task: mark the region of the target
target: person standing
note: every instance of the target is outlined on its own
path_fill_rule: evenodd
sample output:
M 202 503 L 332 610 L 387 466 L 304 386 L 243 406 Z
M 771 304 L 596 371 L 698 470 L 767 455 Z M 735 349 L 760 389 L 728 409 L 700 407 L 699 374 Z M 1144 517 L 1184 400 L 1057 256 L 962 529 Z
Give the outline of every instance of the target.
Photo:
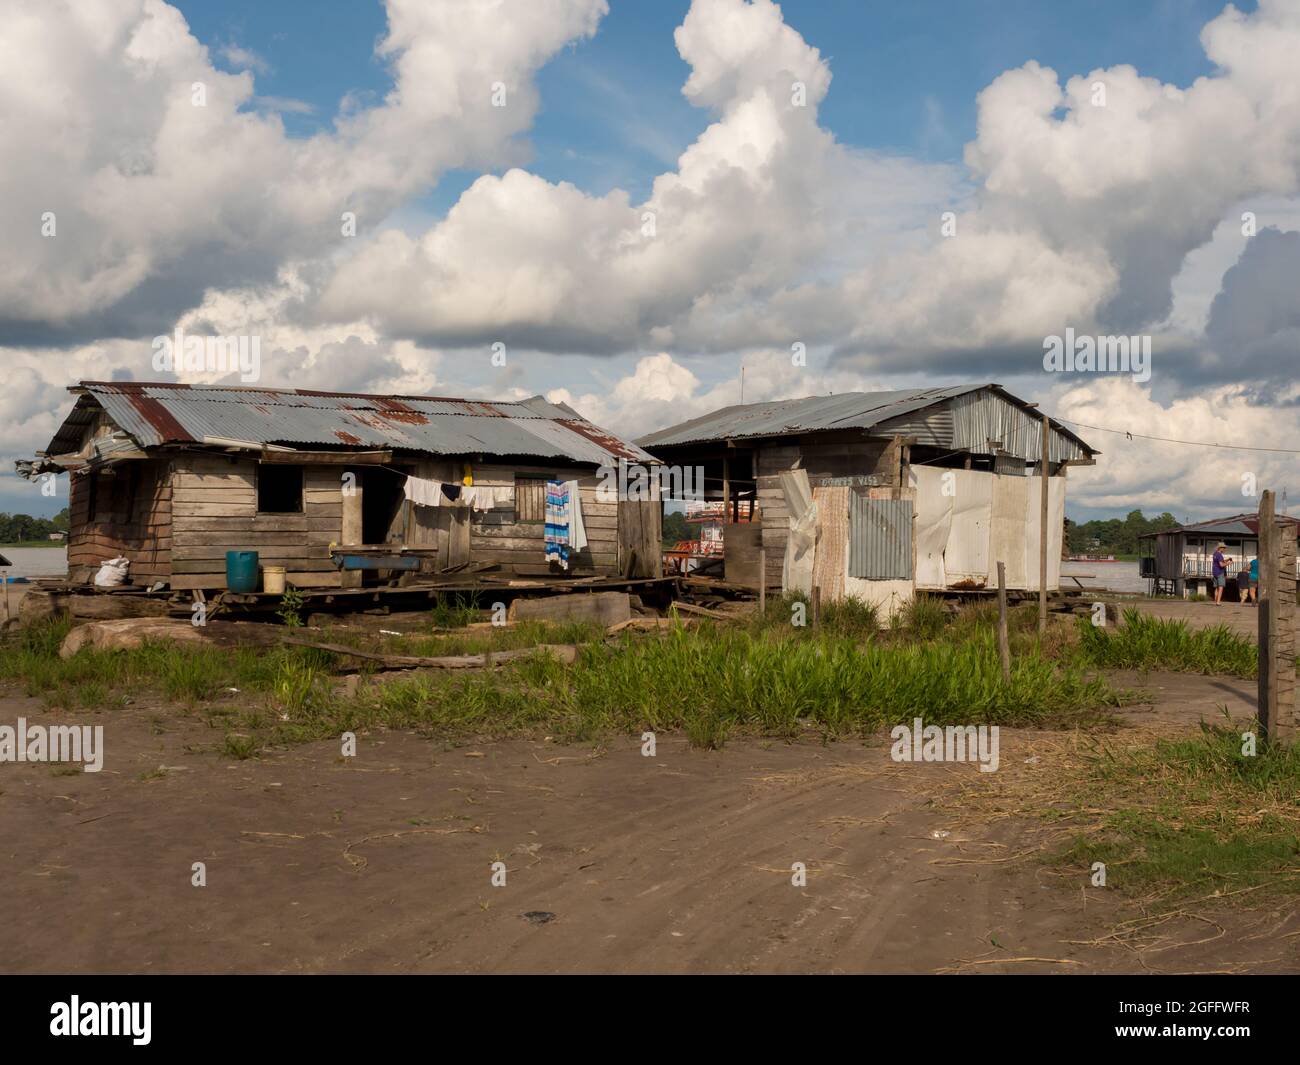
M 1212 574 L 1214 586 L 1214 604 L 1220 606 L 1224 589 L 1226 585 L 1226 575 L 1228 566 L 1232 561 L 1230 557 L 1225 555 L 1226 543 L 1220 540 L 1216 546 L 1212 559 Z
M 1249 593 L 1256 607 L 1258 604 L 1259 561 L 1258 557 L 1252 559 L 1249 565 Z

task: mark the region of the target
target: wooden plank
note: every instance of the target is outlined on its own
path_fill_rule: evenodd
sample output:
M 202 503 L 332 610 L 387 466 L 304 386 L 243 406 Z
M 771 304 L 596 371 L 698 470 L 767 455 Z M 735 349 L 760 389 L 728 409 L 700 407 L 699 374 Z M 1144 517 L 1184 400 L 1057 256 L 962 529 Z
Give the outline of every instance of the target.
M 310 533 L 299 530 L 241 530 L 237 532 L 220 532 L 177 530 L 172 542 L 175 547 L 221 547 L 229 549 L 257 549 L 263 546 L 301 546 L 313 536 L 326 537 L 326 532 Z M 318 542 L 329 543 L 328 539 Z
M 172 572 L 177 575 L 188 574 L 218 574 L 225 578 L 225 560 L 224 555 L 220 559 L 181 560 L 172 562 Z M 296 557 L 288 560 L 289 564 L 286 568 L 296 572 L 337 572 L 332 560 L 324 559 L 315 560 Z M 281 564 L 275 561 L 271 564 Z
M 542 644 L 533 647 L 476 655 L 428 657 L 393 655 L 363 650 L 345 645 L 326 643 L 282 635 L 281 640 L 286 644 L 322 650 L 338 655 L 376 662 L 384 669 L 436 668 L 445 669 L 462 669 L 491 668 L 539 653 L 549 653 L 570 664 L 576 660 L 577 650 L 575 644 L 561 645 Z
M 577 593 L 544 598 L 516 599 L 512 602 L 507 615 L 511 622 L 531 620 L 556 622 L 569 621 L 594 621 L 606 627 L 631 619 L 631 608 L 628 592 L 608 592 Z
M 207 502 L 203 503 L 178 501 L 174 512 L 179 516 L 208 518 L 251 517 L 255 515 L 255 501 L 242 501 L 225 503 Z
M 184 505 L 214 503 L 225 505 L 232 504 L 239 505 L 245 503 L 256 505 L 256 493 L 250 486 L 234 485 L 204 487 L 177 487 L 173 493 L 173 507 L 179 509 Z
M 328 544 L 309 545 L 300 542 L 295 544 L 256 544 L 240 543 L 233 546 L 177 546 L 170 551 L 172 559 L 178 561 L 218 560 L 224 566 L 226 552 L 234 550 L 256 550 L 261 560 L 299 559 L 310 560 L 329 560 L 330 554 Z
M 304 465 L 309 467 L 315 465 L 343 466 L 356 465 L 376 465 L 389 464 L 394 460 L 392 451 L 377 450 L 358 452 L 300 451 L 288 452 L 265 451 L 261 453 L 259 460 L 262 464 L 273 465 Z
M 240 471 L 204 472 L 195 472 L 183 471 L 173 475 L 172 487 L 176 490 L 199 490 L 236 488 L 243 489 L 251 493 L 255 492 L 255 486 L 252 474 Z

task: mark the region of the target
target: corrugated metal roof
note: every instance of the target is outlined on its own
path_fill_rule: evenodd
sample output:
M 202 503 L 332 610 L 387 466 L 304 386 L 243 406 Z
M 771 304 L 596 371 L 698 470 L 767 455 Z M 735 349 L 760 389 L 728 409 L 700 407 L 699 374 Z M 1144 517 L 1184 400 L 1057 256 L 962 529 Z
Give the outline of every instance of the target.
M 771 437 L 856 428 L 870 430 L 888 422 L 906 426 L 918 422 L 905 416 L 931 408 L 947 412 L 935 418 L 922 419 L 926 431 L 919 433 L 927 444 L 968 427 L 981 428 L 985 420 L 992 422 L 986 403 L 962 410 L 963 417 L 953 420 L 953 400 L 986 390 L 1020 411 L 1027 409 L 1025 404 L 993 383 L 871 393 L 856 392 L 727 407 L 640 438 L 637 443 L 648 449 L 747 438 Z M 1052 446 L 1053 460 L 1097 454 L 1084 441 L 1055 422 L 1052 430 L 1061 437 L 1061 445 Z M 952 446 L 965 450 L 972 446 L 965 440 L 956 440 Z M 974 410 L 985 415 L 978 426 L 972 416 Z
M 1257 512 L 1238 515 L 1178 526 L 1165 530 L 1143 534 L 1139 538 L 1145 539 L 1171 534 L 1189 533 L 1196 534 L 1212 534 L 1238 536 L 1257 536 L 1259 531 L 1259 521 Z M 1293 524 L 1300 524 L 1300 518 L 1279 513 L 1275 519 L 1280 522 L 1289 522 Z
M 565 405 L 552 404 L 539 395 L 523 401 L 491 402 L 440 397 L 390 396 L 298 390 L 218 388 L 177 384 L 82 382 L 84 393 L 45 453 L 56 454 L 76 449 L 89 406 L 99 406 L 144 448 L 177 443 L 201 443 L 207 438 L 282 445 L 327 445 L 394 448 L 440 455 L 470 454 L 536 456 L 600 465 L 613 464 L 620 458 L 646 463 L 657 462 L 650 454 L 586 421 Z

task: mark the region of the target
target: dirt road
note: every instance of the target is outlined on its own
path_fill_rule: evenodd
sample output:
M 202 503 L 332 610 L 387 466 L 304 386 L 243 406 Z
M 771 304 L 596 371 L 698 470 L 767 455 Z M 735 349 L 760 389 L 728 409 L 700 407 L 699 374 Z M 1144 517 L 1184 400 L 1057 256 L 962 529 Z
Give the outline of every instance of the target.
M 169 716 L 160 735 L 147 706 L 81 717 L 43 712 L 35 700 L 3 699 L 0 721 L 105 723 L 106 763 L 98 775 L 34 765 L 0 764 L 0 957 L 9 972 L 997 972 L 1296 970 L 1295 915 L 1262 913 L 1233 916 L 1210 942 L 1137 955 L 1114 944 L 1084 946 L 1128 914 L 1118 897 L 1036 861 L 1041 827 L 1026 817 L 975 824 L 950 803 L 960 784 L 982 784 L 974 766 L 896 765 L 883 745 L 732 741 L 723 752 L 695 752 L 675 737 L 659 737 L 657 757 L 643 757 L 634 737 L 616 737 L 603 752 L 522 740 L 455 749 L 406 732 L 362 736 L 356 759 L 341 759 L 338 744 L 313 744 L 242 763 L 191 750 L 220 737 L 197 719 Z M 1251 685 L 1173 676 L 1145 722 L 1178 725 L 1225 701 L 1245 706 Z M 1003 732 L 1003 766 L 1052 757 L 1053 734 Z M 1206 938 L 1203 924 L 1164 928 L 1173 944 Z M 194 862 L 206 863 L 206 887 L 191 886 Z M 791 885 L 795 862 L 806 863 L 807 886 Z M 497 860 L 507 868 L 505 886 L 490 884 Z

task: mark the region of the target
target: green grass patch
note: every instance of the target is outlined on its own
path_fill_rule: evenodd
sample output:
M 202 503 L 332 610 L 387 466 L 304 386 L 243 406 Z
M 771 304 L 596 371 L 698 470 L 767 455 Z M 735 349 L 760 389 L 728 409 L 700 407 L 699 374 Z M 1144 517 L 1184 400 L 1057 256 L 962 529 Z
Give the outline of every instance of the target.
M 1159 669 L 1210 674 L 1225 674 L 1245 678 L 1257 676 L 1258 647 L 1223 624 L 1203 629 L 1192 629 L 1185 621 L 1152 617 L 1133 607 L 1123 611 L 1121 623 L 1114 628 L 1094 626 L 1087 617 L 1077 620 L 1081 655 L 1085 661 L 1103 668 Z
M 578 661 L 569 667 L 542 653 L 492 673 L 424 673 L 378 680 L 355 698 L 342 699 L 330 674 L 339 656 L 303 647 L 237 649 L 148 644 L 137 650 L 102 652 L 85 649 L 66 661 L 56 655 L 67 625 L 28 629 L 21 642 L 0 648 L 0 678 L 13 680 L 51 705 L 110 708 L 116 700 L 150 692 L 197 713 L 201 721 L 231 737 L 221 747 L 231 757 L 249 757 L 264 746 L 332 737 L 371 726 L 407 727 L 442 735 L 498 736 L 543 730 L 570 740 L 589 740 L 609 731 L 678 730 L 700 747 L 719 747 L 733 734 L 791 737 L 812 730 L 826 737 L 867 733 L 918 716 L 937 724 L 1041 725 L 1098 721 L 1121 697 L 1077 662 L 1043 653 L 1034 635 L 1019 632 L 1010 682 L 1001 678 L 993 627 L 983 615 L 936 628 L 930 608 L 920 608 L 913 624 L 893 635 L 879 631 L 875 609 L 857 600 L 827 605 L 820 630 L 790 625 L 791 601 L 777 602 L 748 625 L 677 626 L 656 637 L 629 633 L 609 644 L 600 625 L 527 623 L 508 628 L 394 636 L 355 630 L 328 631 L 324 641 L 399 654 L 460 655 L 561 643 L 579 645 Z
M 1056 862 L 1090 869 L 1095 861 L 1107 865 L 1107 886 L 1135 895 L 1201 896 L 1247 889 L 1300 893 L 1300 745 L 1260 745 L 1255 755 L 1246 755 L 1240 729 L 1203 724 L 1201 733 L 1187 738 L 1156 740 L 1152 746 L 1117 753 L 1106 749 L 1092 757 L 1077 785 L 1074 800 L 1093 808 L 1102 802 L 1109 811 L 1098 825 L 1056 856 Z

